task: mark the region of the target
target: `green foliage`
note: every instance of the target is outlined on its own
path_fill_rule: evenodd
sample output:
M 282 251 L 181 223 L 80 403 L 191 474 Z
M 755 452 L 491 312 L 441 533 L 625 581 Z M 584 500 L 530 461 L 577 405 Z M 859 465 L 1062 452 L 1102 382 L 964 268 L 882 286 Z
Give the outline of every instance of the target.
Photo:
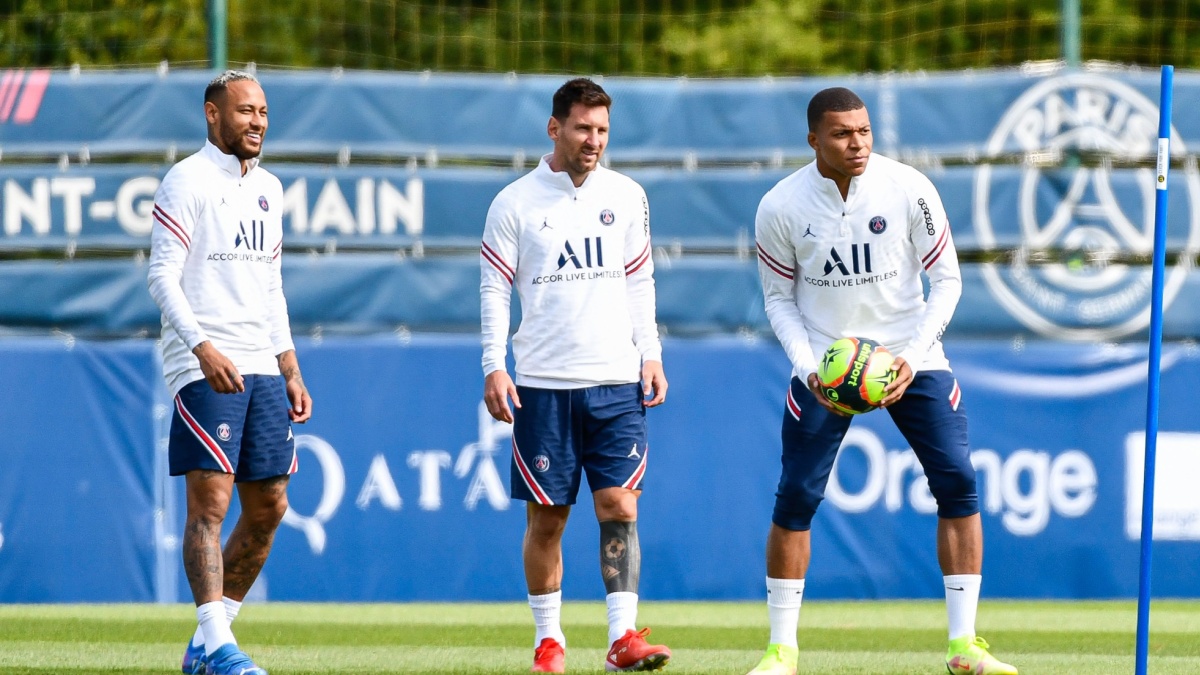
M 499 72 L 722 76 L 799 75 L 998 67 L 1059 57 L 1061 51 L 1060 0 L 745 0 L 227 0 L 228 6 L 228 55 L 231 63 L 255 62 L 274 67 Z M 165 59 L 179 66 L 206 63 L 208 32 L 206 0 L 0 0 L 0 67 L 153 65 Z M 1155 66 L 1165 62 L 1184 68 L 1200 66 L 1200 0 L 1088 0 L 1082 4 L 1082 58 Z

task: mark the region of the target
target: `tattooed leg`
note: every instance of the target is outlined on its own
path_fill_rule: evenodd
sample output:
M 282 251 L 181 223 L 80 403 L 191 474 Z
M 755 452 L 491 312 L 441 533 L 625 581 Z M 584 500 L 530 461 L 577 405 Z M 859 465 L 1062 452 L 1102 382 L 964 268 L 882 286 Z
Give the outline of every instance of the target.
M 271 549 L 275 533 L 287 508 L 286 489 L 289 477 L 285 475 L 258 481 L 239 483 L 238 490 L 242 512 L 224 548 L 224 596 L 237 601 L 242 601 L 261 571 Z
M 641 556 L 636 521 L 601 521 L 599 525 L 601 541 L 600 559 L 602 575 L 607 593 L 626 592 L 637 593 L 639 584 Z
M 232 495 L 234 476 L 221 472 L 205 470 L 197 470 L 186 473 L 187 514 L 182 547 L 184 568 L 196 605 L 222 600 L 223 566 L 220 544 L 221 527 Z

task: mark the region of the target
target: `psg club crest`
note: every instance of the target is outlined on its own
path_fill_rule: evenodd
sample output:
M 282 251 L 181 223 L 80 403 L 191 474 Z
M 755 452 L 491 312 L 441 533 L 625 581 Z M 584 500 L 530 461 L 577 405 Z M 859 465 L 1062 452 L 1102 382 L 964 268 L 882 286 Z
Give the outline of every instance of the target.
M 229 425 L 225 423 L 221 423 L 217 428 L 217 435 L 220 440 L 224 441 L 228 441 L 231 437 L 231 430 Z
M 550 459 L 545 455 L 538 455 L 534 458 L 533 465 L 535 470 L 539 472 L 544 472 L 550 467 Z
M 880 234 L 884 232 L 887 226 L 886 220 L 880 216 L 875 216 L 869 222 L 869 228 L 872 233 L 876 234 Z
M 263 211 L 265 212 L 269 210 L 269 205 L 267 200 L 264 195 L 258 198 L 258 204 Z
M 613 212 L 609 209 L 605 209 L 600 212 L 599 218 L 600 222 L 604 225 L 611 225 L 615 221 L 615 217 Z

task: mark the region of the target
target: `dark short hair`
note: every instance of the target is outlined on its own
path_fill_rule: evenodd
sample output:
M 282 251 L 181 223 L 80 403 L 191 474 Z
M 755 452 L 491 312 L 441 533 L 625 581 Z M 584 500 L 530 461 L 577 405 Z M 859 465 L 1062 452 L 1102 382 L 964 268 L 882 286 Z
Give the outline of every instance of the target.
M 218 96 L 223 94 L 230 83 L 238 81 L 249 81 L 257 83 L 259 82 L 255 75 L 248 72 L 235 70 L 227 70 L 222 73 L 209 82 L 205 90 L 204 97 L 205 102 L 214 102 Z
M 552 116 L 561 121 L 568 117 L 573 106 L 578 103 L 590 108 L 602 106 L 611 109 L 612 100 L 600 85 L 587 78 L 575 78 L 565 83 L 554 93 L 552 107 Z
M 826 112 L 846 112 L 865 108 L 865 104 L 859 96 L 849 89 L 841 87 L 823 89 L 813 96 L 809 103 L 807 110 L 809 132 L 815 132 L 818 125 Z

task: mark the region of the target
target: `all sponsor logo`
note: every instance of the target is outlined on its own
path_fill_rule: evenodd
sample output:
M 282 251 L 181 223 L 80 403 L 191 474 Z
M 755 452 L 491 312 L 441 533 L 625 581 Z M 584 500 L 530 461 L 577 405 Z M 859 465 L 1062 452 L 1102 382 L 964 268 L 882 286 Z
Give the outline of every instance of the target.
M 836 247 L 832 247 L 824 265 L 824 275 L 829 276 L 835 269 L 843 276 L 848 276 L 852 274 L 872 273 L 870 243 L 851 244 L 848 257 L 849 268 L 847 262 L 839 252 Z
M 569 264 L 573 265 L 574 269 L 580 269 L 596 267 L 603 267 L 602 237 L 588 237 L 583 239 L 583 245 L 580 251 L 584 257 L 581 261 L 570 241 L 565 241 L 563 250 L 558 259 L 557 271 L 561 270 Z M 594 266 L 593 263 L 593 248 L 594 250 Z
M 1149 254 L 1152 250 L 1156 175 L 1154 168 L 1114 168 L 1104 163 L 1044 168 L 1030 164 L 1020 167 L 980 166 L 975 177 L 973 222 L 979 242 L 985 248 L 1016 246 L 1012 262 L 983 264 L 983 276 L 992 294 L 1017 320 L 1043 335 L 1082 340 L 1112 339 L 1141 330 L 1149 324 L 1152 267 L 1107 264 L 1104 252 Z M 1156 151 L 1158 108 L 1151 100 L 1129 85 L 1097 74 L 1077 73 L 1043 80 L 1018 97 L 1001 118 L 986 146 L 986 154 L 1056 152 L 1092 153 L 1132 160 L 1150 160 Z M 1189 259 L 1200 249 L 1200 179 L 1194 166 L 1184 169 L 1182 197 L 1173 200 L 1169 240 L 1183 245 Z M 1164 307 L 1176 297 L 1187 275 L 1187 265 L 1171 267 L 1164 283 Z M 1029 251 L 1060 250 L 1065 260 L 1059 264 L 1031 265 Z M 1187 149 L 1174 128 L 1170 144 L 1172 152 L 1182 156 Z
M 258 251 L 265 251 L 265 221 L 252 220 L 248 225 L 239 221 L 239 231 L 235 236 L 235 248 L 244 247 L 249 250 Z

